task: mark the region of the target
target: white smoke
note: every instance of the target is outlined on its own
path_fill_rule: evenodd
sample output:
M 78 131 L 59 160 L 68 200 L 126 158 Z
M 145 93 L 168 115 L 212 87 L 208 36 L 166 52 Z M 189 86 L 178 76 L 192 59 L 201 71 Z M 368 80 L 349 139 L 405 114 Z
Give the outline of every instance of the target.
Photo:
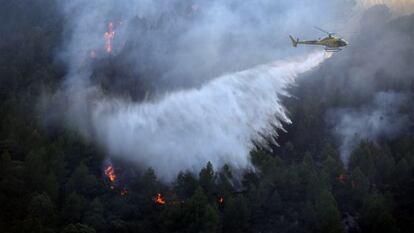
M 62 99 L 66 122 L 86 138 L 96 141 L 112 156 L 118 156 L 142 166 L 154 168 L 158 176 L 167 181 L 172 179 L 181 170 L 197 171 L 209 161 L 218 169 L 225 163 L 237 168 L 250 167 L 249 154 L 253 140 L 260 139 L 259 134 L 270 134 L 276 128 L 282 128 L 282 124 L 290 122 L 279 98 L 286 93 L 285 88 L 292 83 L 295 76 L 316 66 L 326 58 L 322 52 L 314 53 L 303 58 L 260 66 L 256 65 L 309 50 L 293 50 L 287 36 L 289 32 L 308 32 L 323 17 L 325 22 L 335 22 L 343 8 L 352 5 L 339 0 L 334 0 L 317 8 L 310 6 L 303 0 L 293 3 L 287 0 L 279 1 L 261 0 L 254 4 L 235 0 L 225 1 L 175 1 L 118 0 L 95 0 L 87 1 L 75 0 L 61 4 L 66 23 L 66 37 L 60 57 L 67 62 L 69 73 L 62 92 L 55 95 Z M 85 58 L 90 51 L 97 51 L 97 60 L 105 56 L 100 54 L 104 44 L 103 36 L 109 21 L 114 21 L 115 27 L 114 52 L 109 60 L 120 58 L 119 63 L 133 64 L 129 71 L 135 74 L 137 79 L 153 87 L 163 95 L 161 99 L 139 103 L 123 98 L 118 98 L 105 94 L 90 77 L 94 64 Z M 215 77 L 227 72 L 239 71 L 255 66 L 249 70 Z M 123 79 L 113 79 L 113 83 L 123 83 Z M 175 87 L 187 88 L 179 92 Z M 175 91 L 165 94 L 165 90 Z
M 360 7 L 364 9 L 377 5 L 386 5 L 394 14 L 398 15 L 405 14 L 409 14 L 414 12 L 414 1 L 410 0 L 357 0 L 356 3 L 357 3 L 357 7 Z
M 296 61 L 285 62 L 283 61 L 261 66 L 241 72 L 222 76 L 197 89 L 185 90 L 169 94 L 159 101 L 147 103 L 136 103 L 119 100 L 97 100 L 92 111 L 93 134 L 101 145 L 108 149 L 111 155 L 120 156 L 144 166 L 152 167 L 160 178 L 167 181 L 173 179 L 180 170 L 198 171 L 209 161 L 216 167 L 222 167 L 225 163 L 237 168 L 246 168 L 250 166 L 249 152 L 252 148 L 252 140 L 260 139 L 259 133 L 272 134 L 273 126 L 282 130 L 282 123 L 291 123 L 284 108 L 280 102 L 279 95 L 287 95 L 285 88 L 290 84 L 298 74 L 309 70 L 321 63 L 326 57 L 323 52 L 318 52 Z
M 373 142 L 377 142 L 382 139 L 391 139 L 400 133 L 408 126 L 410 121 L 407 113 L 400 112 L 402 111 L 400 110 L 411 105 L 411 99 L 407 94 L 390 92 L 380 92 L 375 95 L 373 102 L 358 109 L 350 109 L 344 108 L 332 110 L 328 113 L 328 121 L 335 126 L 332 130 L 340 143 L 340 147 L 339 147 L 341 158 L 345 165 L 348 165 L 349 157 L 357 145 L 363 140 L 368 140 Z
M 65 33 L 61 51 L 59 55 L 68 65 L 69 72 L 77 72 L 81 67 L 88 68 L 85 59 L 92 50 L 96 51 L 98 61 L 104 46 L 104 34 L 108 29 L 108 23 L 113 22 L 115 34 L 113 41 L 113 56 L 119 56 L 118 63 L 133 65 L 127 67 L 136 79 L 154 88 L 151 92 L 160 92 L 198 86 L 226 72 L 235 72 L 285 57 L 309 52 L 311 48 L 303 46 L 299 49 L 292 49 L 288 35 L 315 37 L 320 35 L 312 26 L 317 25 L 322 27 L 335 28 L 333 24 L 346 15 L 352 4 L 342 0 L 319 0 L 312 5 L 306 0 L 291 1 L 287 0 L 260 0 L 253 2 L 234 0 L 212 0 L 208 1 L 194 0 L 185 1 L 175 0 L 166 1 L 154 0 L 72 0 L 59 2 L 65 21 Z M 117 79 L 112 82 L 123 82 Z M 325 22 L 322 26 L 319 22 Z

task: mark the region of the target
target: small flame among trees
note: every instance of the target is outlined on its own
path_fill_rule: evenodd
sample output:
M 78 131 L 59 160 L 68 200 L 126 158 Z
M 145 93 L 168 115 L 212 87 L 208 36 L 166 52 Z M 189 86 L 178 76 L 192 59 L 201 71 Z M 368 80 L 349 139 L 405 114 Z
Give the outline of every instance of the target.
M 105 170 L 105 175 L 107 176 L 111 183 L 114 183 L 115 182 L 117 177 L 115 173 L 115 171 L 112 165 L 109 165 Z
M 120 193 L 121 195 L 122 196 L 126 196 L 128 194 L 128 190 L 125 188 L 123 189 L 122 189 Z
M 115 31 L 113 29 L 113 24 L 114 23 L 110 22 L 108 24 L 108 31 L 104 33 L 105 45 L 105 51 L 110 54 L 110 52 L 111 54 L 113 49 L 112 46 L 112 42 L 115 35 Z
M 159 193 L 158 192 L 154 198 L 154 202 L 159 205 L 164 205 L 166 202 L 164 197 Z

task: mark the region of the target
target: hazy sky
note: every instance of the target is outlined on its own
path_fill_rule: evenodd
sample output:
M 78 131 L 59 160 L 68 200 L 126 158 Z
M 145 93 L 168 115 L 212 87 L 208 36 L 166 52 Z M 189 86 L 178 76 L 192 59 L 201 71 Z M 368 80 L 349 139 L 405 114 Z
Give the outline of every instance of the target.
M 361 6 L 365 8 L 380 4 L 384 4 L 390 8 L 395 14 L 406 14 L 413 13 L 414 11 L 414 0 L 357 0 L 357 3 Z

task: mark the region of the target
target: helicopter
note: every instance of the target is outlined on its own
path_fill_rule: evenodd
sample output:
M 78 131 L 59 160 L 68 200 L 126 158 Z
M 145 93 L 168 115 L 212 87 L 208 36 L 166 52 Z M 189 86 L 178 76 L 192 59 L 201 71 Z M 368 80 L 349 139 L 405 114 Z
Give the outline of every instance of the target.
M 290 35 L 289 36 L 292 42 L 293 46 L 293 47 L 297 47 L 298 43 L 299 44 L 320 45 L 325 46 L 325 50 L 328 51 L 333 52 L 337 52 L 342 50 L 342 48 L 348 45 L 348 42 L 343 39 L 339 37 L 335 36 L 338 33 L 329 32 L 322 29 L 318 27 L 314 27 L 317 29 L 322 32 L 326 33 L 328 36 L 321 39 L 315 40 L 310 40 L 300 41 L 298 37 L 296 40 Z

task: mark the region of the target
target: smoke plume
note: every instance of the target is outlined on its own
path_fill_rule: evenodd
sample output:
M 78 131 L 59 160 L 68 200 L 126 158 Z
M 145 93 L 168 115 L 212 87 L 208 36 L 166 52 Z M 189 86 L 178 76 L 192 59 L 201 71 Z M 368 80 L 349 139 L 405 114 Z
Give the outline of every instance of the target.
M 309 149 L 309 145 L 314 145 L 311 149 L 314 154 L 320 153 L 320 149 L 328 143 L 337 144 L 344 164 L 348 163 L 349 156 L 362 139 L 381 144 L 397 137 L 409 135 L 413 132 L 412 124 L 413 120 L 412 97 L 414 89 L 414 68 L 412 64 L 414 57 L 414 34 L 412 29 L 414 25 L 414 14 L 402 16 L 393 15 L 388 7 L 384 5 L 376 5 L 364 11 L 359 22 L 359 29 L 352 37 L 348 38 L 349 46 L 338 54 L 325 62 L 299 82 L 296 90 L 290 90 L 291 94 L 298 97 L 298 108 L 288 104 L 287 108 L 298 115 L 292 115 L 292 121 L 296 123 L 299 133 L 291 132 L 297 129 L 287 129 L 296 137 L 294 146 Z M 306 130 L 313 132 L 320 130 L 324 127 L 332 134 L 334 140 L 323 134 L 301 133 Z
M 236 168 L 246 168 L 250 166 L 249 155 L 253 140 L 261 140 L 259 135 L 276 134 L 273 130 L 282 128 L 282 124 L 290 122 L 279 98 L 286 93 L 285 88 L 293 82 L 294 77 L 320 64 L 326 57 L 323 52 L 310 53 L 310 49 L 292 50 L 287 34 L 291 31 L 310 32 L 313 24 L 320 21 L 321 17 L 327 22 L 335 22 L 342 14 L 342 8 L 352 4 L 338 0 L 332 1 L 317 8 L 302 2 L 260 0 L 254 4 L 234 0 L 224 1 L 167 1 L 92 0 L 87 2 L 76 0 L 60 4 L 66 20 L 65 38 L 59 58 L 65 61 L 68 66 L 68 73 L 61 90 L 54 95 L 57 107 L 64 116 L 65 122 L 87 139 L 99 144 L 109 156 L 116 156 L 145 167 L 152 167 L 163 180 L 171 180 L 181 170 L 197 171 L 209 161 L 218 169 L 226 163 Z M 292 60 L 280 58 L 298 57 Z M 138 98 L 146 95 L 150 98 Z
M 209 160 L 216 167 L 220 167 L 225 163 L 237 168 L 246 168 L 250 166 L 249 157 L 249 152 L 252 148 L 252 140 L 260 139 L 259 132 L 266 135 L 275 133 L 272 129 L 277 128 L 282 129 L 282 124 L 290 122 L 283 107 L 280 102 L 279 95 L 286 95 L 285 89 L 293 80 L 295 76 L 316 66 L 326 58 L 322 52 L 317 52 L 297 61 L 285 62 L 259 66 L 252 69 L 236 73 L 224 75 L 210 82 L 198 89 L 193 89 L 175 92 L 167 95 L 160 101 L 140 103 L 126 102 L 122 100 L 101 100 L 96 102 L 92 111 L 92 119 L 94 134 L 100 143 L 113 155 L 118 155 L 124 158 L 155 169 L 158 175 L 164 179 L 172 179 L 181 170 L 199 171 Z
M 340 143 L 339 151 L 341 155 L 341 159 L 347 164 L 349 160 L 349 156 L 353 150 L 362 140 L 366 140 L 374 142 L 384 139 L 391 139 L 407 130 L 410 124 L 410 119 L 408 114 L 401 111 L 402 109 L 407 108 L 412 104 L 412 96 L 403 93 L 385 92 L 379 92 L 374 97 L 372 103 L 362 106 L 358 109 L 353 108 L 349 109 L 344 108 L 340 109 L 330 110 L 328 113 L 328 121 L 334 126 L 333 130 Z

